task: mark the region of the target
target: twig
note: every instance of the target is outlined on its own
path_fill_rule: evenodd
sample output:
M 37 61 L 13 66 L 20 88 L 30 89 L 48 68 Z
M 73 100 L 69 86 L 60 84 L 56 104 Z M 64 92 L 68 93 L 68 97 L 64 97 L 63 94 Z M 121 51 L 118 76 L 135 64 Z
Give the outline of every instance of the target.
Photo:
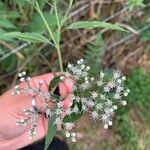
M 23 44 L 15 49 L 14 49 L 9 53 L 5 54 L 4 56 L 0 58 L 0 61 L 2 61 L 10 56 L 15 53 L 19 51 L 29 45 L 31 43 L 25 43 Z
M 136 36 L 137 36 L 137 35 L 133 33 L 131 34 L 130 34 L 127 36 L 116 42 L 109 46 L 108 46 L 104 49 L 104 53 L 111 50 L 111 49 L 115 48 L 120 45 L 132 38 Z M 142 28 L 138 30 L 137 29 L 138 35 L 145 31 L 150 28 L 150 24 L 147 25 Z
M 2 40 L 0 40 L 0 44 L 4 46 L 8 49 L 12 51 L 14 51 L 14 47 Z M 19 52 L 15 52 L 16 56 L 21 59 L 22 59 L 26 58 Z

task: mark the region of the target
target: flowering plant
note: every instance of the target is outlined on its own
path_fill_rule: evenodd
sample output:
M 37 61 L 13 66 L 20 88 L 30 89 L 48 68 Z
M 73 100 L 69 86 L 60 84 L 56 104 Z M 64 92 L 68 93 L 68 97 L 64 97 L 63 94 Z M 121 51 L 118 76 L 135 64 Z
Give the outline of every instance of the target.
M 113 71 L 112 75 L 108 74 L 101 70 L 99 72 L 96 78 L 90 75 L 89 70 L 90 72 L 90 66 L 85 66 L 83 59 L 77 61 L 77 64 L 73 65 L 74 64 L 68 64 L 66 71 L 62 75 L 58 75 L 54 77 L 49 86 L 49 92 L 42 92 L 41 86 L 43 81 L 39 81 L 39 86 L 33 89 L 30 85 L 31 78 L 26 76 L 26 72 L 24 71 L 18 74 L 21 82 L 26 82 L 27 87 L 21 88 L 15 85 L 15 91 L 11 94 L 27 94 L 31 95 L 32 103 L 32 108 L 26 109 L 23 110 L 27 117 L 25 119 L 21 119 L 16 122 L 19 126 L 26 125 L 32 121 L 32 127 L 29 133 L 29 138 L 33 138 L 36 134 L 36 126 L 38 125 L 38 121 L 39 113 L 44 113 L 46 118 L 49 119 L 49 122 L 52 133 L 50 132 L 48 133 L 51 137 L 55 135 L 56 130 L 59 125 L 65 130 L 66 137 L 70 137 L 73 142 L 77 141 L 76 140 L 76 134 L 73 132 L 71 132 L 74 126 L 75 121 L 82 115 L 86 112 L 90 114 L 91 118 L 96 121 L 102 121 L 105 129 L 106 129 L 113 124 L 112 122 L 115 111 L 120 104 L 124 106 L 128 103 L 122 97 L 127 96 L 130 90 L 125 88 L 124 83 L 126 77 L 122 75 L 120 71 Z M 55 93 L 56 88 L 58 88 L 58 83 L 65 79 L 65 78 L 69 78 L 75 81 L 75 84 L 73 92 L 71 94 L 73 101 L 71 106 L 67 110 L 63 109 L 63 100 L 66 97 L 61 97 L 59 94 Z M 44 104 L 44 108 L 38 108 L 35 101 L 37 96 L 41 96 Z M 53 110 L 50 109 L 48 105 L 49 102 L 55 103 L 55 106 Z M 62 109 L 67 116 L 62 120 L 61 115 Z
M 48 131 L 45 142 L 45 150 L 47 149 L 49 145 L 56 133 L 57 127 L 61 127 L 66 132 L 66 137 L 70 137 L 73 142 L 77 141 L 76 140 L 76 134 L 72 130 L 74 126 L 75 121 L 86 112 L 90 114 L 92 120 L 98 121 L 102 121 L 105 129 L 106 129 L 113 124 L 112 122 L 115 111 L 118 107 L 118 105 L 126 105 L 126 101 L 122 98 L 127 95 L 131 91 L 124 86 L 125 76 L 122 76 L 121 71 L 113 71 L 112 74 L 99 70 L 97 72 L 97 76 L 93 76 L 90 72 L 90 66 L 86 66 L 86 64 L 83 59 L 78 60 L 76 64 L 69 64 L 64 72 L 63 68 L 60 47 L 62 28 L 67 20 L 67 17 L 73 3 L 73 0 L 69 0 L 69 4 L 68 8 L 64 14 L 64 17 L 59 17 L 58 4 L 59 1 L 53 0 L 50 2 L 46 1 L 41 4 L 38 0 L 33 1 L 27 0 L 30 4 L 34 6 L 36 11 L 38 12 L 48 32 L 43 35 L 39 33 L 31 33 L 13 32 L 4 34 L 2 37 L 6 39 L 9 35 L 12 38 L 18 38 L 18 39 L 30 42 L 40 42 L 52 45 L 57 51 L 60 69 L 60 73 L 55 76 L 52 80 L 49 85 L 49 91 L 43 92 L 41 88 L 43 81 L 39 81 L 38 87 L 34 88 L 31 87 L 30 82 L 31 78 L 27 76 L 25 71 L 18 74 L 20 81 L 26 83 L 26 87 L 15 86 L 15 91 L 11 94 L 29 94 L 31 97 L 32 108 L 25 109 L 23 110 L 26 116 L 26 118 L 15 121 L 17 125 L 22 126 L 32 123 L 32 127 L 29 133 L 29 138 L 34 138 L 36 135 L 36 129 L 38 122 L 39 114 L 43 113 L 48 120 Z M 79 21 L 71 24 L 65 28 L 65 30 L 86 29 L 101 28 L 125 31 L 124 29 L 116 24 L 112 24 L 104 22 L 98 21 Z M 58 84 L 66 78 L 70 78 L 69 79 L 74 81 L 74 88 L 71 94 L 72 100 L 73 100 L 71 106 L 66 110 L 63 109 L 63 101 L 66 97 L 60 96 L 58 89 Z M 57 22 L 57 26 L 54 30 L 50 27 L 42 11 L 42 9 L 45 3 L 49 4 L 52 10 L 55 15 Z M 39 95 L 42 99 L 45 106 L 40 108 L 36 106 L 36 99 Z M 52 109 L 49 108 L 49 102 L 54 103 L 54 108 Z M 63 110 L 66 115 L 62 120 L 61 113 Z

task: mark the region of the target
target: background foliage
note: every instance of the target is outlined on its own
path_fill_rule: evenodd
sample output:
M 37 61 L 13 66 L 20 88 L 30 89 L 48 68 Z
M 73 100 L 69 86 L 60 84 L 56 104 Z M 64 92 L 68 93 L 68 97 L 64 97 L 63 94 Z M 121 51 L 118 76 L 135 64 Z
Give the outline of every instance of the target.
M 102 128 L 100 124 L 93 125 L 86 116 L 80 119 L 79 124 L 77 122 L 78 142 L 75 144 L 70 143 L 71 150 L 86 150 L 90 149 L 97 150 L 103 149 L 110 150 L 114 149 L 123 150 L 150 150 L 150 131 L 149 124 L 150 116 L 149 107 L 150 100 L 149 96 L 150 86 L 150 78 L 149 74 L 150 70 L 150 47 L 149 43 L 150 39 L 150 0 L 119 0 L 121 1 L 85 0 L 83 1 L 75 0 L 72 8 L 67 19 L 66 26 L 73 22 L 78 21 L 91 20 L 104 21 L 112 23 L 118 23 L 123 27 L 131 31 L 132 32 L 123 32 L 101 29 L 69 31 L 63 30 L 61 42 L 61 47 L 64 67 L 69 62 L 74 62 L 78 59 L 85 58 L 87 62 L 91 64 L 93 74 L 97 74 L 97 68 L 110 69 L 116 68 L 121 70 L 124 74 L 128 76 L 127 85 L 130 89 L 131 93 L 127 99 L 128 103 L 127 108 L 124 109 L 118 112 L 118 116 L 114 118 L 115 122 L 112 128 L 106 131 Z M 48 34 L 40 16 L 34 9 L 34 0 L 31 6 L 26 0 L 1 0 L 0 3 L 0 92 L 2 93 L 12 85 L 16 84 L 17 80 L 17 74 L 22 70 L 26 70 L 30 75 L 35 75 L 57 70 L 58 66 L 58 60 L 56 52 L 54 48 L 48 44 L 46 39 L 40 36 L 48 37 Z M 47 4 L 44 6 L 47 0 L 39 1 L 45 18 L 51 28 L 55 32 L 57 24 L 56 18 L 50 5 Z M 64 10 L 68 7 L 68 0 L 62 1 L 60 0 L 59 5 L 59 17 L 60 21 L 64 14 Z M 8 34 L 4 36 L 4 34 L 9 32 L 16 32 L 18 33 Z M 85 121 L 89 122 L 89 126 L 85 125 Z

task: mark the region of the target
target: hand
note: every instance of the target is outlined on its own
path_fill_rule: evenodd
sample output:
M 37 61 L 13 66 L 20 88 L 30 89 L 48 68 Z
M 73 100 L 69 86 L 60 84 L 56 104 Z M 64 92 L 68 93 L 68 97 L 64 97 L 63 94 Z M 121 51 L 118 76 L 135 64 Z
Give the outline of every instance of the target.
M 33 139 L 29 139 L 28 133 L 31 127 L 30 125 L 20 127 L 16 125 L 16 121 L 25 117 L 23 110 L 25 108 L 31 108 L 31 96 L 23 94 L 17 95 L 11 95 L 12 89 L 4 93 L 0 98 L 0 150 L 14 150 L 22 148 L 35 142 L 41 139 L 46 135 L 47 131 L 48 120 L 47 120 L 43 114 L 40 114 L 39 120 L 38 121 L 38 125 L 36 129 L 37 133 L 35 137 Z M 64 108 L 67 109 L 70 107 L 71 103 L 71 95 L 67 94 L 73 91 L 73 85 L 74 85 L 72 80 L 68 78 L 65 79 L 60 83 L 59 84 L 59 92 L 62 97 L 66 96 L 67 95 L 68 95 L 67 97 L 64 101 Z M 39 80 L 42 80 L 43 82 L 41 89 L 44 91 L 48 91 L 48 86 L 51 80 L 53 79 L 54 75 L 51 73 L 47 74 L 46 74 L 32 78 L 30 82 L 31 87 L 37 87 Z M 42 106 L 42 102 L 39 98 L 36 102 L 37 106 Z M 51 109 L 53 106 L 51 103 L 50 105 Z M 23 82 L 21 86 L 23 86 Z M 65 114 L 63 114 L 64 118 Z

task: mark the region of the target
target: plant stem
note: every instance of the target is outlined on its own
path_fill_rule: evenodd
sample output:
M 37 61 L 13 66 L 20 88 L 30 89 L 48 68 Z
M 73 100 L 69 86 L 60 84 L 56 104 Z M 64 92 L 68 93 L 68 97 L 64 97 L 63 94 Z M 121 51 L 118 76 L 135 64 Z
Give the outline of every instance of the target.
M 36 2 L 37 10 L 39 13 L 48 31 L 55 45 L 57 45 L 57 44 L 51 30 L 43 14 L 40 9 L 38 2 Z
M 63 72 L 63 68 L 62 59 L 60 47 L 59 45 L 56 47 L 59 60 L 60 71 Z
M 48 24 L 41 10 L 40 9 L 38 2 L 36 2 L 36 7 L 38 8 L 36 8 L 42 19 L 47 29 L 49 34 L 53 41 L 56 49 L 57 51 L 59 61 L 60 71 L 63 72 L 62 58 L 61 53 L 59 40 L 56 40 L 49 25 Z M 58 25 L 58 30 L 59 28 L 59 20 L 58 15 L 55 11 Z M 58 36 L 60 36 L 60 32 L 59 34 L 60 30 L 56 31 L 58 32 Z M 57 9 L 56 10 L 57 12 Z
M 56 17 L 58 28 L 60 27 L 60 23 L 58 14 L 57 7 L 57 3 L 58 2 L 54 1 L 54 8 Z
M 67 10 L 62 21 L 61 22 L 61 27 L 67 19 L 67 17 L 72 6 L 74 0 L 70 0 L 68 9 Z

